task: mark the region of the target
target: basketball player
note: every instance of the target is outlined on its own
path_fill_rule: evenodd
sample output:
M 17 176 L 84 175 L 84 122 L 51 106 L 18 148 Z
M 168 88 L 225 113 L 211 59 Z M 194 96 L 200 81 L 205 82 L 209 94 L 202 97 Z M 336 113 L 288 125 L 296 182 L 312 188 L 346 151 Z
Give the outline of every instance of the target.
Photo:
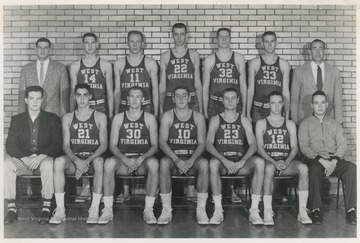
M 245 74 L 245 61 L 243 55 L 235 52 L 231 51 L 230 47 L 231 39 L 231 31 L 227 28 L 219 28 L 217 32 L 218 48 L 218 52 L 209 56 L 205 60 L 203 74 L 203 93 L 204 113 L 206 118 L 210 118 L 215 115 L 222 113 L 224 110 L 222 99 L 223 90 L 227 88 L 235 88 L 241 95 L 242 104 L 244 104 L 241 111 L 240 102 L 237 107 L 237 112 L 245 114 L 247 94 L 247 88 Z
M 247 116 L 252 122 L 254 125 L 260 119 L 267 117 L 270 113 L 270 109 L 268 101 L 268 95 L 273 91 L 279 91 L 285 99 L 284 104 L 287 119 L 289 116 L 288 112 L 289 108 L 289 82 L 290 66 L 288 62 L 278 56 L 275 52 L 277 44 L 277 38 L 275 32 L 267 31 L 262 34 L 262 45 L 266 53 L 250 61 L 249 68 L 248 87 Z
M 205 149 L 205 139 L 206 129 L 205 120 L 202 114 L 189 108 L 189 103 L 191 99 L 189 90 L 183 86 L 179 86 L 173 90 L 173 100 L 175 104 L 175 108 L 164 113 L 162 117 L 160 130 L 159 141 L 160 147 L 165 154 L 160 163 L 160 194 L 163 206 L 162 212 L 157 221 L 158 224 L 168 224 L 172 218 L 171 200 L 172 190 L 171 175 L 197 175 L 197 188 L 199 192 L 197 194 L 197 210 L 196 217 L 199 224 L 208 224 L 209 220 L 206 214 L 205 207 L 208 195 L 209 177 L 209 170 L 208 161 L 202 155 Z
M 144 99 L 142 103 L 142 109 L 153 114 L 157 117 L 159 105 L 158 88 L 158 67 L 156 62 L 154 59 L 143 54 L 144 43 L 143 34 L 139 31 L 130 31 L 128 34 L 129 55 L 118 60 L 114 63 L 115 83 L 115 114 L 129 110 L 129 105 L 127 102 L 127 94 L 131 87 L 136 86 L 141 87 L 144 93 Z
M 114 112 L 114 107 L 112 69 L 112 64 L 108 61 L 98 56 L 97 51 L 99 47 L 98 37 L 93 33 L 85 33 L 82 38 L 82 44 L 85 51 L 85 55 L 82 59 L 71 64 L 70 69 L 71 92 L 70 99 L 70 111 L 74 111 L 76 103 L 73 97 L 76 84 L 87 83 L 91 88 L 92 99 L 90 101 L 90 107 L 98 111 L 105 113 L 109 119 L 112 119 Z M 78 198 L 75 199 L 76 202 L 83 202 L 90 199 L 90 187 L 89 180 L 83 178 L 83 190 Z
M 74 97 L 78 109 L 63 116 L 62 120 L 63 140 L 63 150 L 65 155 L 56 158 L 54 165 L 54 178 L 55 198 L 57 206 L 50 221 L 53 224 L 59 224 L 65 220 L 64 192 L 65 180 L 65 174 L 75 175 L 77 180 L 84 174 L 94 174 L 94 187 L 92 203 L 90 208 L 88 217 L 86 223 L 91 224 L 96 224 L 98 219 L 100 201 L 101 197 L 103 174 L 103 165 L 104 161 L 102 154 L 107 150 L 107 119 L 106 115 L 91 108 L 89 104 L 92 97 L 91 93 L 91 89 L 89 85 L 83 83 L 75 85 L 75 92 Z
M 169 110 L 173 109 L 175 105 L 172 98 L 172 91 L 179 86 L 185 86 L 190 92 L 191 99 L 189 105 L 190 109 L 196 110 L 202 113 L 202 86 L 200 76 L 200 58 L 198 52 L 187 48 L 187 27 L 182 23 L 176 23 L 172 28 L 172 36 L 174 40 L 174 48 L 163 53 L 160 60 L 160 81 L 159 85 L 160 99 L 160 114 Z
M 158 187 L 158 174 L 159 164 L 154 155 L 158 150 L 157 140 L 158 140 L 157 122 L 154 115 L 142 110 L 143 90 L 139 87 L 135 86 L 129 89 L 128 100 L 129 110 L 115 115 L 112 124 L 110 139 L 110 149 L 114 156 L 106 160 L 104 167 L 104 208 L 98 222 L 100 224 L 106 224 L 113 219 L 113 197 L 115 182 L 115 173 L 119 175 L 147 175 L 145 205 L 145 209 L 143 213 L 144 221 L 148 224 L 156 224 L 157 221 L 153 212 L 153 207 L 155 199 L 155 194 Z
M 223 91 L 223 102 L 225 111 L 211 118 L 206 140 L 206 148 L 213 156 L 210 161 L 210 184 L 213 195 L 213 199 L 215 204 L 215 210 L 213 215 L 209 222 L 211 224 L 220 224 L 223 220 L 223 212 L 221 200 L 221 175 L 247 175 L 253 173 L 252 184 L 252 202 L 250 210 L 249 220 L 254 225 L 262 225 L 263 221 L 259 214 L 258 204 L 259 204 L 263 182 L 265 162 L 262 158 L 253 155 L 257 149 L 256 141 L 252 130 L 252 126 L 249 120 L 236 111 L 236 107 L 240 100 L 239 94 L 235 88 L 228 88 Z M 244 151 L 243 145 L 246 138 L 249 145 L 248 151 Z
M 298 184 L 299 208 L 298 220 L 303 224 L 311 224 L 312 222 L 307 213 L 306 207 L 309 193 L 309 186 L 308 169 L 306 165 L 299 160 L 295 160 L 298 150 L 296 127 L 294 122 L 283 117 L 282 114 L 284 103 L 283 97 L 281 93 L 277 91 L 274 91 L 269 94 L 270 114 L 268 117 L 259 120 L 256 124 L 256 137 L 258 148 L 258 152 L 266 161 L 264 181 L 264 194 L 263 198 L 264 206 L 264 225 L 274 225 L 272 206 L 273 180 L 274 175 L 281 176 L 297 175 L 299 178 Z

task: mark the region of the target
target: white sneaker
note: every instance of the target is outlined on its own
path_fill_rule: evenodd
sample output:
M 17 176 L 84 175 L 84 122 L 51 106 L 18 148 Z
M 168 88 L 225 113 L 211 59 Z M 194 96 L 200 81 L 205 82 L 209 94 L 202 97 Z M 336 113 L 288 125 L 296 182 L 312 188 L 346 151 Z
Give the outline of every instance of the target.
M 126 201 L 129 201 L 130 200 L 130 196 L 129 192 L 124 192 L 126 193 L 120 193 L 116 199 L 116 203 L 122 203 Z
M 265 209 L 264 212 L 264 217 L 263 224 L 267 226 L 273 226 L 274 224 L 273 215 L 274 217 L 274 212 L 270 209 Z
M 149 224 L 156 224 L 157 222 L 157 220 L 155 216 L 154 215 L 153 208 L 147 207 L 145 207 L 143 214 L 143 218 L 146 223 Z
M 305 209 L 300 209 L 299 212 L 297 219 L 299 221 L 303 224 L 312 224 L 312 221 L 308 215 L 308 213 L 306 209 L 304 210 Z
M 112 219 L 113 221 L 113 212 L 112 208 L 108 207 L 105 207 L 102 211 L 102 213 L 100 217 L 98 218 L 98 222 L 96 223 L 101 224 L 108 224 Z
M 223 220 L 224 216 L 223 218 L 223 210 L 221 209 L 215 209 L 215 210 L 212 217 L 209 221 L 209 224 L 215 225 L 219 225 Z
M 242 201 L 240 197 L 239 198 L 239 193 L 236 189 L 235 190 L 233 186 L 231 186 L 232 196 L 231 194 L 231 199 L 232 203 L 241 203 Z
M 195 203 L 197 203 L 197 192 L 194 186 L 189 186 L 188 185 L 186 194 L 187 200 L 191 201 Z
M 90 207 L 89 212 L 88 210 L 89 214 L 86 222 L 88 224 L 97 224 L 98 222 L 99 216 L 99 212 L 98 208 L 92 207 Z
M 61 207 L 57 207 L 54 211 L 52 216 L 50 220 L 49 221 L 50 224 L 61 224 L 62 221 L 65 221 L 66 216 L 65 212 L 65 208 Z
M 256 208 L 254 209 L 250 209 L 249 220 L 253 225 L 262 225 L 264 224 L 263 220 L 260 216 L 259 214 L 259 210 Z
M 82 203 L 86 201 L 89 201 L 91 198 L 91 191 L 90 187 L 86 186 L 85 186 L 80 194 L 80 195 L 75 198 L 75 202 L 78 203 Z
M 196 217 L 198 224 L 202 225 L 206 225 L 209 224 L 209 219 L 206 213 L 205 207 L 198 207 L 196 211 Z
M 172 208 L 168 207 L 163 207 L 160 217 L 157 220 L 157 224 L 168 224 L 172 219 Z

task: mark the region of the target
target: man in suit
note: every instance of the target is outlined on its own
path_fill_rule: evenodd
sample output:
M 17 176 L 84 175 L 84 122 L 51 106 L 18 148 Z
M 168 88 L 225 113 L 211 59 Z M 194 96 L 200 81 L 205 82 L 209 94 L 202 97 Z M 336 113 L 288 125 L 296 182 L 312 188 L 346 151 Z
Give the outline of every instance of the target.
M 43 88 L 44 92 L 42 107 L 43 110 L 57 114 L 59 116 L 66 114 L 69 110 L 69 95 L 70 91 L 67 68 L 61 63 L 54 61 L 49 58 L 49 54 L 51 49 L 51 42 L 46 38 L 39 38 L 36 43 L 36 48 L 37 60 L 25 65 L 21 70 L 21 75 L 19 83 L 18 109 L 18 113 L 22 113 L 26 110 L 26 106 L 24 102 L 25 98 L 25 91 L 27 87 L 37 85 Z
M 26 175 L 41 174 L 43 205 L 41 216 L 39 219 L 39 224 L 44 224 L 48 223 L 50 216 L 50 208 L 54 190 L 53 183 L 53 160 L 60 154 L 62 146 L 61 124 L 60 118 L 53 113 L 47 112 L 41 109 L 43 101 L 43 89 L 38 86 L 28 86 L 25 92 L 25 102 L 28 107 L 27 111 L 12 117 L 11 123 L 6 144 L 7 153 L 11 155 L 4 158 L 4 184 L 5 198 L 8 204 L 8 212 L 3 224 L 12 224 L 17 218 L 17 211 L 15 203 L 16 193 L 16 180 L 17 176 Z
M 311 105 L 311 98 L 313 93 L 318 90 L 322 91 L 327 95 L 327 99 L 329 104 L 327 110 L 327 114 L 342 124 L 342 88 L 339 70 L 336 68 L 324 62 L 325 47 L 326 47 L 325 43 L 319 39 L 314 39 L 310 45 L 310 52 L 312 57 L 312 61 L 308 62 L 294 70 L 291 92 L 291 102 L 290 107 L 291 115 L 291 119 L 298 124 L 300 124 L 302 120 L 312 114 L 313 112 Z

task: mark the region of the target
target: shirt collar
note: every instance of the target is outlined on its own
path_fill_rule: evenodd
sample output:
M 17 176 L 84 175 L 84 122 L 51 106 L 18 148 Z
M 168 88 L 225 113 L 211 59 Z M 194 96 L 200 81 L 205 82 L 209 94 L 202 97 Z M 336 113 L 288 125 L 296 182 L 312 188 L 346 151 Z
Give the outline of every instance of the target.
M 44 65 L 48 65 L 50 60 L 50 58 L 47 58 L 44 62 L 43 61 Z M 41 63 L 39 59 L 37 59 L 37 64 L 40 65 Z
M 324 70 L 324 62 L 323 62 L 320 64 L 319 65 L 317 64 L 313 61 L 311 61 L 311 64 L 312 68 L 317 68 L 317 66 L 320 66 L 321 69 Z

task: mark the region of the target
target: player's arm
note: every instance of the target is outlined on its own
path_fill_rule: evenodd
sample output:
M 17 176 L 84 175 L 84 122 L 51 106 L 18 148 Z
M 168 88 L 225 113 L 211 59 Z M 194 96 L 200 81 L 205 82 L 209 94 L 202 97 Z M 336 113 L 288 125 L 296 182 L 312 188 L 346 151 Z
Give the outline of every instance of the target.
M 105 114 L 100 112 L 95 111 L 95 121 L 99 129 L 99 147 L 95 150 L 93 154 L 87 158 L 87 160 L 90 164 L 95 158 L 102 156 L 102 154 L 106 151 L 108 143 L 108 139 L 107 125 L 107 118 Z
M 222 155 L 218 152 L 214 145 L 216 132 L 217 132 L 219 124 L 219 116 L 214 116 L 210 119 L 209 126 L 206 138 L 206 150 L 212 155 L 217 158 L 221 161 L 226 161 L 227 159 Z
M 69 108 L 70 96 L 69 98 L 70 91 L 68 73 L 68 71 L 66 66 L 62 66 L 63 71 L 62 69 L 60 80 L 60 102 L 59 100 L 60 106 L 60 117 L 61 117 L 67 113 L 68 111 L 69 113 Z
M 195 161 L 195 160 L 201 156 L 205 150 L 206 132 L 206 128 L 205 119 L 203 115 L 201 113 L 194 111 L 194 120 L 196 124 L 197 128 L 197 143 L 198 145 L 191 157 L 190 157 L 188 161 L 192 167 Z
M 300 98 L 301 78 L 301 72 L 298 68 L 294 70 L 291 88 L 290 103 L 290 108 L 291 120 L 292 120 L 296 123 L 298 123 L 298 110 Z
M 109 112 L 109 117 L 111 120 L 114 114 L 114 103 L 113 76 L 112 78 L 113 72 L 112 65 L 109 61 L 104 59 L 100 59 L 100 62 L 101 68 L 106 80 L 106 87 L 107 97 L 107 101 Z
M 289 83 L 290 67 L 289 63 L 285 60 L 284 59 L 280 59 L 280 68 L 283 75 L 283 82 L 282 89 L 282 93 L 284 97 L 284 104 L 286 116 L 286 119 L 289 119 L 289 108 L 290 98 Z
M 159 93 L 160 103 L 159 112 L 160 116 L 159 116 L 160 118 L 164 111 L 164 105 L 166 93 L 166 71 L 167 65 L 170 59 L 170 53 L 171 52 L 167 51 L 161 55 L 160 64 L 160 74 Z
M 157 122 L 154 115 L 151 114 L 146 112 L 145 115 L 145 123 L 150 133 L 150 139 L 151 147 L 143 154 L 137 158 L 138 164 L 138 166 L 147 158 L 152 156 L 158 152 L 158 131 Z
M 204 112 L 205 118 L 208 118 L 208 111 L 209 97 L 210 79 L 210 74 L 213 67 L 215 63 L 215 59 L 214 55 L 209 55 L 211 56 L 206 57 L 204 64 L 203 73 L 203 102 Z
M 119 138 L 119 134 L 120 128 L 123 122 L 124 117 L 124 113 L 120 113 L 116 115 L 115 115 L 112 122 L 111 129 L 109 144 L 110 151 L 112 152 L 114 156 L 116 156 L 122 160 L 123 161 L 127 159 L 127 157 L 122 153 L 118 147 Z
M 286 122 L 288 130 L 290 134 L 290 143 L 291 149 L 289 154 L 285 161 L 286 166 L 288 166 L 295 158 L 298 152 L 297 132 L 296 126 L 294 122 L 290 120 L 287 120 Z
M 249 64 L 248 80 L 247 99 L 247 117 L 251 122 L 251 111 L 254 97 L 255 87 L 255 80 L 256 70 L 259 64 L 258 65 L 259 61 L 258 58 L 254 58 L 256 59 L 251 60 Z
M 76 61 L 70 65 L 70 93 L 69 100 L 70 108 L 70 112 L 74 111 L 76 107 L 76 102 L 74 98 L 75 88 L 75 87 L 77 83 L 77 77 L 80 67 L 80 61 Z
M 125 65 L 124 57 L 116 61 L 114 65 L 115 83 L 114 91 L 115 109 L 114 114 L 119 114 L 121 95 L 121 79 L 120 81 L 121 74 Z
M 192 55 L 192 58 L 195 70 L 194 73 L 194 83 L 196 91 L 197 98 L 199 107 L 199 112 L 202 113 L 203 113 L 203 106 L 202 91 L 202 86 L 200 74 L 200 58 L 198 52 L 194 51 L 191 51 L 190 54 L 190 58 Z
M 257 143 L 254 135 L 252 131 L 252 125 L 249 119 L 248 120 L 245 116 L 241 116 L 241 121 L 245 131 L 247 142 L 248 140 L 249 147 L 245 154 L 243 155 L 242 159 L 238 162 L 241 166 L 240 169 L 246 161 L 257 151 Z
M 157 117 L 158 117 L 159 111 L 159 92 L 158 73 L 158 66 L 155 60 L 151 58 L 149 58 L 147 63 L 146 61 L 145 63 L 148 68 L 148 71 L 150 75 L 152 86 L 152 99 L 154 110 L 154 116 Z
M 235 63 L 238 69 L 240 74 L 239 77 L 239 86 L 242 99 L 242 113 L 245 117 L 246 116 L 247 98 L 248 100 L 247 93 L 246 75 L 245 66 L 245 60 L 242 54 L 235 53 Z
M 268 161 L 274 165 L 275 167 L 277 163 L 276 162 L 270 155 L 268 155 L 264 148 L 264 142 L 263 138 L 266 128 L 266 121 L 265 119 L 261 119 L 256 122 L 256 125 L 255 130 L 257 145 L 257 151 L 261 157 L 262 157 L 267 161 Z
M 180 160 L 180 159 L 174 152 L 170 147 L 167 142 L 169 137 L 169 130 L 173 119 L 172 114 L 173 111 L 171 110 L 164 113 L 161 119 L 159 135 L 159 146 L 162 151 L 175 162 L 181 161 Z

